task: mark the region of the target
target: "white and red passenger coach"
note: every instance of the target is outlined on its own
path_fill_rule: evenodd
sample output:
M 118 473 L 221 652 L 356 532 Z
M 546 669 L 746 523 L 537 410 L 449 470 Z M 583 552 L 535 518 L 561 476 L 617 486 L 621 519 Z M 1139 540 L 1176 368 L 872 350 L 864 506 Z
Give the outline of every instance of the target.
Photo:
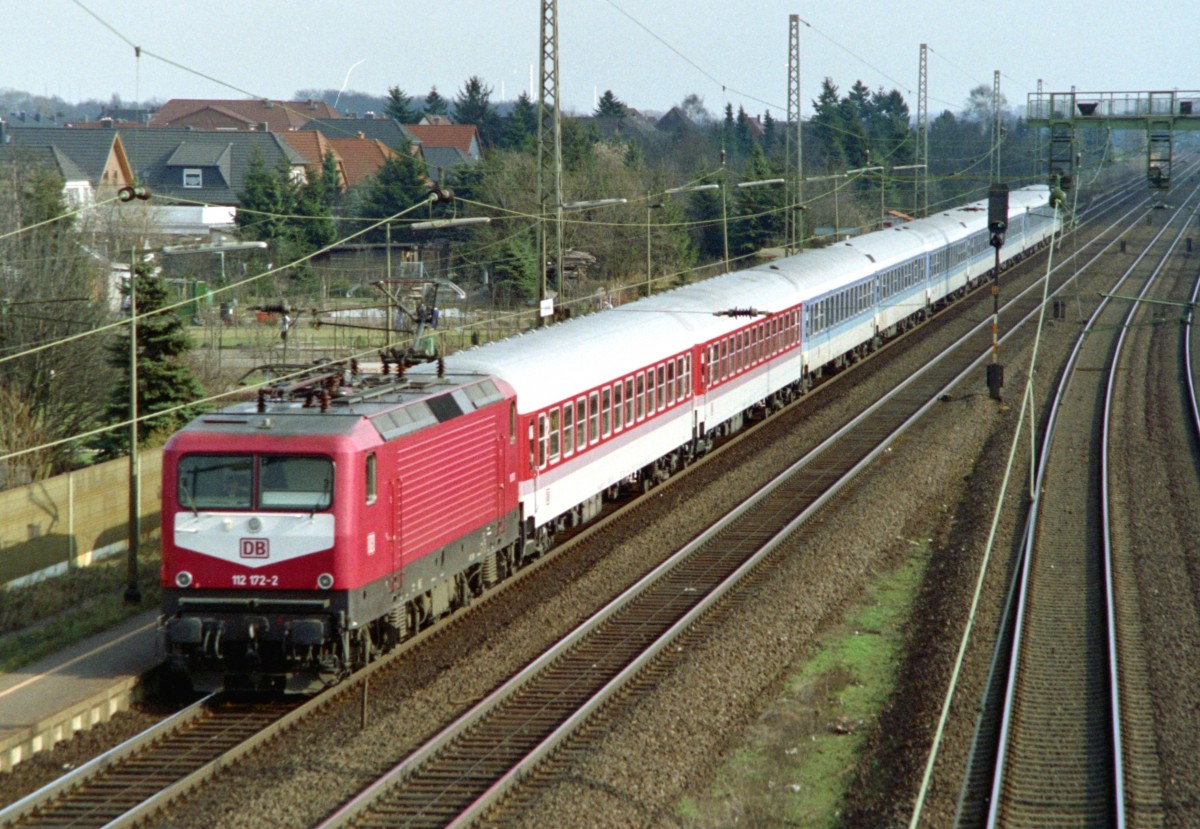
M 451 355 L 442 362 L 369 377 L 332 367 L 318 367 L 305 379 L 262 391 L 258 400 L 200 416 L 171 439 L 164 452 L 163 525 L 164 632 L 171 665 L 208 684 L 232 679 L 298 689 L 329 681 L 486 589 L 547 548 L 558 530 L 590 520 L 624 485 L 648 488 L 712 447 L 715 438 L 739 428 L 746 417 L 783 405 L 821 376 L 868 351 L 989 275 L 994 261 L 983 201 Z M 1061 227 L 1045 186 L 1012 191 L 1001 259 L 1006 264 L 1043 244 Z

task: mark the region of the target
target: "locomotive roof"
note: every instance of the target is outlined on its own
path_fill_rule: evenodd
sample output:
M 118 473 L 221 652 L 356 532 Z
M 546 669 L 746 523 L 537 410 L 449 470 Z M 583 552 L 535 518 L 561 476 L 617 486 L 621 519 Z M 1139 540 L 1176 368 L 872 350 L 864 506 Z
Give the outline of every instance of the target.
M 266 398 L 261 411 L 257 402 L 239 403 L 196 417 L 181 432 L 212 432 L 224 434 L 260 434 L 265 430 L 276 436 L 350 435 L 365 419 L 386 440 L 478 409 L 505 398 L 505 393 L 492 378 L 448 373 L 442 377 L 427 375 L 398 377 L 385 375 L 366 378 L 357 386 L 341 386 L 323 410 L 319 401 L 295 399 L 295 393 Z
M 984 200 L 901 226 L 864 235 L 850 242 L 804 252 L 767 264 L 718 276 L 623 305 L 449 355 L 445 361 L 448 370 L 498 376 L 516 389 L 523 413 L 534 411 L 580 391 L 591 389 L 748 325 L 748 317 L 728 315 L 729 310 L 752 308 L 768 314 L 781 312 L 887 267 L 941 247 L 986 226 L 988 203 Z M 1010 192 L 1010 216 L 1048 202 L 1048 187 L 1036 186 Z M 429 365 L 415 367 L 409 374 L 430 374 L 435 370 Z

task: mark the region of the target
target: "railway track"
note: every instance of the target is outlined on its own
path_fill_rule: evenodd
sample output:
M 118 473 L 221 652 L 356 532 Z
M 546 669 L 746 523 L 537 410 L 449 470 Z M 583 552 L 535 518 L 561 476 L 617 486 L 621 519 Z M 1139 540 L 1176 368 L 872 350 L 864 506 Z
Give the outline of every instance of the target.
M 960 381 L 977 371 L 990 352 L 990 319 L 900 387 L 886 396 L 765 488 L 756 498 L 739 508 L 613 603 L 338 810 L 320 827 L 466 826 L 486 815 L 489 822 L 501 822 L 537 795 L 538 783 L 554 777 L 541 766 L 559 750 L 574 755 L 639 696 L 684 644 L 688 631 L 728 605 L 739 581 L 755 578 L 770 561 L 773 551 L 902 431 Z M 1032 286 L 1007 305 L 1002 315 L 1005 329 L 1011 332 L 1041 305 L 1042 294 Z
M 1040 291 L 1037 300 L 1019 298 L 1008 306 L 1004 312 L 1002 324 L 1005 330 L 1011 330 L 1022 316 L 1027 316 L 1031 308 L 1036 307 L 1040 300 Z M 247 745 L 245 751 L 252 751 L 254 743 L 266 739 L 278 733 L 280 729 L 285 726 L 279 724 L 301 715 L 299 710 L 278 720 L 276 725 L 269 726 L 257 734 L 251 744 Z M 819 479 L 818 483 L 812 485 L 814 492 L 818 492 L 831 481 L 836 479 L 836 471 L 831 467 L 814 467 L 813 473 Z M 975 334 L 977 341 L 975 347 L 980 349 L 980 353 L 986 352 L 986 344 L 990 334 L 990 327 L 982 324 Z M 149 803 L 145 806 L 139 807 L 136 814 L 145 814 L 170 799 L 166 797 L 154 797 L 154 793 L 149 793 Z M 886 419 L 872 421 L 872 425 L 863 428 L 869 430 L 873 428 L 877 430 L 877 436 L 889 434 L 888 429 L 893 427 L 886 425 Z M 229 759 L 211 761 L 204 776 L 212 773 L 230 761 Z M 187 787 L 183 784 L 170 786 L 171 797 L 177 796 Z M 337 693 L 353 694 L 353 687 L 349 685 L 340 689 Z M 105 821 L 98 822 L 93 824 L 85 821 L 69 825 L 104 825 Z M 1005 291 L 1014 290 L 1018 280 L 1013 280 Z M 439 629 L 435 629 L 430 635 L 436 636 Z M 149 791 L 144 787 L 143 792 Z M 478 606 L 485 602 L 478 602 Z M 414 641 L 414 648 L 418 643 Z
M 131 826 L 169 800 L 257 746 L 256 738 L 297 708 L 299 703 L 232 698 L 222 694 L 205 698 L 42 789 L 0 811 L 0 826 L 24 829 L 53 829 Z
M 975 764 L 987 766 L 992 744 L 996 746 L 988 790 L 968 778 L 957 820 L 957 826 L 1123 826 L 1134 799 L 1144 819 L 1155 811 L 1154 717 L 1146 696 L 1130 692 L 1138 672 L 1122 670 L 1126 660 L 1144 665 L 1138 637 L 1126 635 L 1134 626 L 1117 622 L 1137 617 L 1135 591 L 1124 588 L 1117 577 L 1123 567 L 1111 557 L 1108 442 L 1116 402 L 1114 388 L 1118 370 L 1131 370 L 1122 363 L 1122 344 L 1136 317 L 1138 305 L 1104 299 L 1091 316 L 1062 377 L 1042 443 L 1033 503 L 1028 517 L 1017 599 L 1012 605 L 1011 639 L 1001 642 L 993 678 L 1005 688 L 998 718 L 984 714 L 981 731 L 998 726 L 996 738 L 978 735 Z M 1111 292 L 1147 297 L 1173 252 L 1182 243 L 1187 223 L 1172 216 L 1153 237 Z

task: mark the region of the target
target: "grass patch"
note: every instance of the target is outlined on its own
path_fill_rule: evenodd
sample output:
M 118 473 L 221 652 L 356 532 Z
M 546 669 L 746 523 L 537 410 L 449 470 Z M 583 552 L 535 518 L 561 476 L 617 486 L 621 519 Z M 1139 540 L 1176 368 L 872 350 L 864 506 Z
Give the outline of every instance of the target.
M 836 829 L 841 826 L 841 806 L 851 785 L 867 735 L 894 689 L 897 670 L 902 661 L 903 630 L 924 575 L 930 549 L 923 543 L 897 568 L 878 574 L 840 625 L 816 642 L 810 660 L 794 666 L 781 693 L 742 737 L 742 744 L 719 765 L 709 792 L 678 803 L 675 813 L 685 827 L 696 829 L 733 825 L 756 826 L 802 826 L 814 829 Z
M 158 542 L 141 546 L 138 571 L 141 603 L 131 605 L 124 602 L 126 583 L 126 556 L 122 555 L 29 585 L 0 591 L 0 672 L 9 672 L 140 613 L 159 606 L 161 598 L 159 582 L 160 557 Z

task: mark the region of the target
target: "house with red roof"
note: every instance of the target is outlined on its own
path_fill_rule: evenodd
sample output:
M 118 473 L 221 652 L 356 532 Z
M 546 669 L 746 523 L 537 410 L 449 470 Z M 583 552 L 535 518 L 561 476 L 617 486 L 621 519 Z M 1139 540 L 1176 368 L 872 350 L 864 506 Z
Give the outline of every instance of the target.
M 327 138 L 341 162 L 344 171 L 346 187 L 351 187 L 376 173 L 389 158 L 397 156 L 397 153 L 378 140 L 360 135 L 352 138 Z
M 285 132 L 298 130 L 313 118 L 334 119 L 339 117 L 338 113 L 325 102 L 312 100 L 283 102 L 266 99 L 217 100 L 209 99 L 172 99 L 160 107 L 149 120 L 150 128 L 185 128 L 208 131 L 256 131 Z

